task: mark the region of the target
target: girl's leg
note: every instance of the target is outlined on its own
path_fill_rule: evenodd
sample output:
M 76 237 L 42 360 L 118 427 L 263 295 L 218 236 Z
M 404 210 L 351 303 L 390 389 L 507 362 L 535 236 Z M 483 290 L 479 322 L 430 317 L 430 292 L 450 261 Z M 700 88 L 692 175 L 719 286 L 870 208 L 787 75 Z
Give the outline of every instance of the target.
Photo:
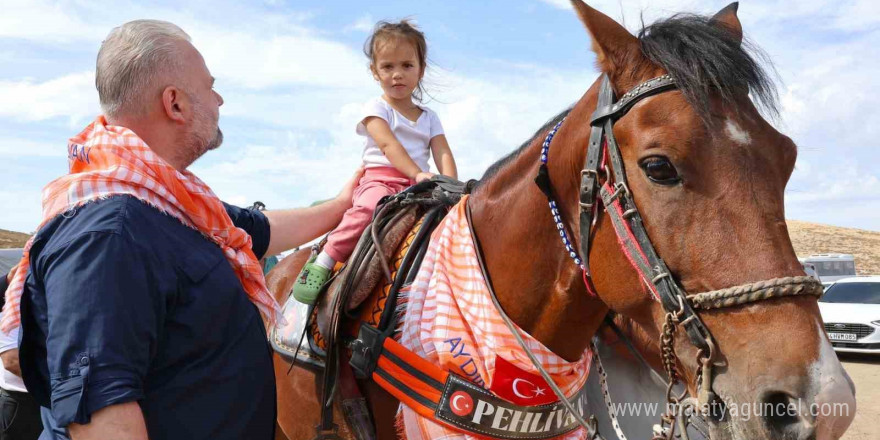
M 405 188 L 409 182 L 384 179 L 381 181 L 364 179 L 355 191 L 353 198 L 353 206 L 346 211 L 341 222 L 330 235 L 322 251 L 315 260 L 310 262 L 305 265 L 293 289 L 293 294 L 298 301 L 310 304 L 314 303 L 324 283 L 329 279 L 332 269 L 336 262 L 345 261 L 349 258 L 361 236 L 370 223 L 378 201 L 384 196 L 394 194 Z
M 336 262 L 346 261 L 351 254 L 364 231 L 370 224 L 373 214 L 380 199 L 385 196 L 394 194 L 399 191 L 398 185 L 389 185 L 384 182 L 373 181 L 359 187 L 355 194 L 352 207 L 347 210 L 340 223 L 329 236 L 323 251 Z

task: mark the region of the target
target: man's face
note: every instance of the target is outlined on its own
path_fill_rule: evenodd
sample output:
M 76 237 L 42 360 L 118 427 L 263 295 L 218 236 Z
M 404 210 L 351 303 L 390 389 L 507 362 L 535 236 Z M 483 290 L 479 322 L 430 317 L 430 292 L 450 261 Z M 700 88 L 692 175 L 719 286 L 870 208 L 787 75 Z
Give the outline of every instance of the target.
M 182 54 L 184 61 L 182 84 L 185 84 L 185 91 L 192 107 L 192 117 L 187 130 L 184 143 L 185 154 L 190 164 L 206 152 L 220 146 L 223 140 L 223 135 L 218 125 L 219 117 L 219 108 L 223 103 L 222 97 L 213 89 L 214 79 L 207 67 L 202 56 L 191 44 L 182 42 Z

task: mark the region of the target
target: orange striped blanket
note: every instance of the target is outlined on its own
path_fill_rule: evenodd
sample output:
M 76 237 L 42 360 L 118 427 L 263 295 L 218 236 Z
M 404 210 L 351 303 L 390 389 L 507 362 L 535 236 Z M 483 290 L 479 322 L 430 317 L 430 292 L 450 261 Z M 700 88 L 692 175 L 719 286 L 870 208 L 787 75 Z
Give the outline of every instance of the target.
M 553 402 L 557 400 L 506 326 L 494 305 L 480 268 L 465 213 L 466 195 L 450 212 L 434 232 L 419 272 L 412 285 L 404 290 L 407 303 L 400 325 L 399 341 L 403 346 L 444 369 L 458 374 L 508 400 L 521 405 L 535 405 Z M 519 330 L 527 345 L 560 388 L 570 397 L 582 387 L 588 376 L 593 354 L 587 349 L 579 361 L 569 362 L 553 353 L 538 340 Z M 421 416 L 408 407 L 401 405 L 402 430 L 409 440 L 437 439 L 460 440 L 479 438 Z M 585 438 L 584 430 L 580 428 L 556 438 L 568 440 Z

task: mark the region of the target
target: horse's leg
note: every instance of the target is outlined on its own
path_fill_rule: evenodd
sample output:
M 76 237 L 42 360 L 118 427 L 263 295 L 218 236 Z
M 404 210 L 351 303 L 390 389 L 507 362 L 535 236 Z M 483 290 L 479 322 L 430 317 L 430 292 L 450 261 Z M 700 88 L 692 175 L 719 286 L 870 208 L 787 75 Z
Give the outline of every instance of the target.
M 369 403 L 375 426 L 378 440 L 394 440 L 399 439 L 395 425 L 397 411 L 399 405 L 399 401 L 372 381 L 361 382 L 361 388 Z
M 290 363 L 274 352 L 273 361 L 275 370 L 278 414 L 277 421 L 276 440 L 307 440 L 315 437 L 315 427 L 320 422 L 320 397 L 322 376 L 307 368 L 295 367 L 291 370 Z M 394 440 L 398 438 L 395 426 L 395 419 L 399 401 L 371 381 L 361 381 L 360 386 L 370 406 L 374 421 L 378 440 Z M 284 303 L 296 277 L 309 255 L 308 249 L 303 249 L 295 254 L 284 258 L 267 275 L 267 285 L 279 303 Z M 337 398 L 334 408 L 334 422 L 340 426 L 339 435 L 346 439 L 353 439 L 340 409 L 340 400 Z
M 298 367 L 290 368 L 290 364 L 275 352 L 274 362 L 276 381 L 278 411 L 277 422 L 287 439 L 294 440 L 306 440 L 316 437 L 316 427 L 320 422 L 321 411 L 320 406 L 322 375 L 304 367 Z M 334 405 L 334 423 L 339 426 L 338 436 L 347 440 L 355 440 L 346 423 L 337 398 Z
M 320 411 L 319 397 L 316 392 L 314 373 L 305 369 L 296 367 L 290 370 L 290 364 L 275 352 L 273 356 L 276 380 L 277 406 L 277 423 L 286 438 L 291 440 L 308 439 L 315 437 L 315 427 L 318 423 Z
M 276 422 L 275 435 L 274 440 L 290 440 L 284 433 L 282 429 L 277 423 L 277 420 Z

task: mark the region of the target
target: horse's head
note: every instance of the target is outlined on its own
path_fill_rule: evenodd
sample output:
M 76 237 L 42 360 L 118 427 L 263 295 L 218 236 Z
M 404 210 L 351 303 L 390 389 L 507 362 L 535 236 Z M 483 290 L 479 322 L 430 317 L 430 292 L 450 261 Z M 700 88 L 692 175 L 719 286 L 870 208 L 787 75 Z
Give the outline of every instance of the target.
M 679 16 L 651 25 L 636 37 L 610 18 L 577 0 L 574 7 L 591 35 L 598 62 L 618 97 L 642 82 L 669 73 L 677 88 L 642 99 L 612 125 L 619 145 L 629 189 L 657 254 L 664 260 L 672 276 L 689 295 L 764 281 L 805 275 L 790 242 L 784 214 L 784 190 L 795 164 L 797 149 L 792 140 L 771 127 L 751 102 L 749 94 L 772 111 L 775 105 L 773 84 L 744 47 L 735 3 L 710 18 Z M 798 295 L 768 299 L 697 312 L 717 347 L 711 389 L 716 393 L 713 424 L 715 438 L 836 439 L 846 430 L 855 413 L 854 390 L 825 336 L 815 296 Z M 593 230 L 589 264 L 598 295 L 610 308 L 635 320 L 647 332 L 658 338 L 667 314 L 625 257 L 608 215 L 599 212 Z M 590 132 L 590 118 L 596 108 L 597 83 L 569 114 L 555 142 L 580 151 L 566 169 L 580 169 Z M 679 326 L 674 345 L 682 380 L 697 395 L 698 351 Z M 567 200 L 568 212 L 578 212 L 578 206 Z M 554 185 L 571 187 L 575 183 L 554 181 Z

